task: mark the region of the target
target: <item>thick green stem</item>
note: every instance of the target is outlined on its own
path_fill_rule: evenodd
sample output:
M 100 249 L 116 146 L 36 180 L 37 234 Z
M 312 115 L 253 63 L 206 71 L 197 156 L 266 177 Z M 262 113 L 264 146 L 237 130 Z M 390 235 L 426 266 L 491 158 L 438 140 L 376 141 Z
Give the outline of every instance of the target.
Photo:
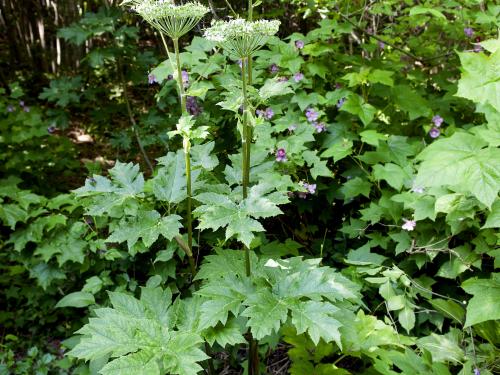
M 251 75 L 247 73 L 247 68 L 251 70 L 250 61 L 249 57 L 242 59 L 242 75 L 243 106 L 242 135 L 242 180 L 243 200 L 248 196 L 248 187 L 250 179 L 250 169 L 251 129 L 248 123 L 248 113 L 247 80 L 251 81 Z M 258 348 L 258 342 L 253 339 L 251 332 L 248 332 L 248 360 L 249 365 L 248 367 L 249 375 L 260 375 Z M 251 278 L 251 269 L 250 250 L 248 246 L 245 246 L 245 262 L 246 276 Z M 249 5 L 252 4 L 250 0 Z
M 187 253 L 191 269 L 194 277 L 196 270 L 196 268 L 192 250 L 193 235 L 192 224 L 192 192 L 191 169 L 191 164 L 189 146 L 184 148 L 185 156 L 186 184 L 187 190 L 187 220 L 188 242 L 189 253 Z M 175 57 L 176 61 L 177 79 L 177 83 L 179 91 L 180 102 L 182 115 L 187 115 L 186 99 L 182 76 L 182 69 L 180 61 L 180 55 L 178 39 L 173 39 Z
M 246 59 L 242 59 L 242 81 L 243 101 L 242 108 L 243 112 L 242 125 L 242 180 L 243 198 L 245 199 L 247 195 L 249 180 L 249 172 L 250 168 L 248 156 L 249 155 L 248 148 L 249 150 L 248 137 L 247 111 L 248 103 L 247 94 L 246 63 Z

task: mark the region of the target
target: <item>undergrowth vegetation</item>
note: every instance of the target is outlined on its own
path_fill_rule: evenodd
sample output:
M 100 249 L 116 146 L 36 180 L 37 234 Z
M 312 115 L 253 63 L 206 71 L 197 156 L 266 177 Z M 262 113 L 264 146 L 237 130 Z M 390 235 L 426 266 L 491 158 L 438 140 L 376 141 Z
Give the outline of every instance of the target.
M 80 20 L 59 30 L 59 37 L 87 51 L 77 70 L 51 79 L 40 93 L 32 91 L 27 72 L 18 72 L 0 94 L 0 374 L 17 374 L 190 375 L 201 374 L 381 374 L 489 375 L 500 372 L 500 197 L 500 7 L 493 1 L 307 1 L 303 0 L 189 3 L 154 0 L 127 0 L 120 6 L 102 6 L 98 11 L 83 13 Z

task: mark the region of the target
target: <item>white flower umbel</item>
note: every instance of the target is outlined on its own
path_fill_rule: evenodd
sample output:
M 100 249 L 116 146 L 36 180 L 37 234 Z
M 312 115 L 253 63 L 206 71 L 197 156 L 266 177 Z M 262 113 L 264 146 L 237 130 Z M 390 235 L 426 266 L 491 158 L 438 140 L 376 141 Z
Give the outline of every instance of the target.
M 190 31 L 201 19 L 204 15 L 208 13 L 209 9 L 200 3 L 192 2 L 180 5 L 176 5 L 172 0 L 132 0 L 122 3 L 122 5 L 130 4 L 132 9 L 140 15 L 147 22 L 161 32 L 173 39 L 178 39 Z
M 268 38 L 276 34 L 280 25 L 280 21 L 274 20 L 260 20 L 251 22 L 240 18 L 228 21 L 216 21 L 212 23 L 211 27 L 205 30 L 204 34 L 205 38 L 218 43 L 231 54 L 239 58 L 246 58 L 252 56 L 252 54 L 263 46 L 266 42 Z

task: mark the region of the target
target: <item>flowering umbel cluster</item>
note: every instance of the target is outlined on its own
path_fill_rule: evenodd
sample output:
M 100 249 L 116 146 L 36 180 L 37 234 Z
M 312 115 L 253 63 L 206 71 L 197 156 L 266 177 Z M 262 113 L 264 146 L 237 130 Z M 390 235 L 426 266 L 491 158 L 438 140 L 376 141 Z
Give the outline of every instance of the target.
M 280 21 L 274 20 L 260 20 L 252 22 L 239 18 L 228 21 L 217 21 L 213 22 L 210 28 L 206 29 L 204 35 L 206 39 L 219 43 L 224 48 L 231 54 L 239 58 L 245 58 L 249 57 L 256 51 L 262 47 L 266 42 L 268 38 L 276 34 L 279 28 Z
M 121 4 L 124 5 L 130 4 L 132 9 L 140 15 L 147 22 L 161 32 L 173 39 L 178 39 L 193 28 L 210 9 L 201 4 L 196 2 L 185 3 L 181 5 L 177 5 L 171 0 L 129 0 Z

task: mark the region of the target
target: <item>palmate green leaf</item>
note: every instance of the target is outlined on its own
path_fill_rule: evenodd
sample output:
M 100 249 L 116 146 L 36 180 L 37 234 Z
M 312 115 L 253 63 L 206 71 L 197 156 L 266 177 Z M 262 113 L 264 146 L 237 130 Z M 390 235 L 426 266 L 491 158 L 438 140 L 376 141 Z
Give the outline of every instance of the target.
M 98 373 L 108 375 L 129 375 L 133 374 L 140 375 L 161 375 L 160 369 L 156 352 L 140 351 L 123 357 L 120 357 L 104 366 Z
M 154 194 L 157 199 L 162 201 L 166 201 L 172 204 L 176 204 L 179 203 L 186 198 L 186 186 L 184 152 L 180 150 L 176 153 L 170 152 L 165 156 L 158 159 L 159 164 L 165 167 L 159 168 L 158 173 L 151 181 L 151 186 Z
M 390 186 L 399 191 L 403 186 L 403 185 L 411 180 L 411 168 L 406 168 L 404 169 L 399 166 L 393 163 L 387 163 L 383 165 L 379 164 L 373 166 L 373 176 L 378 180 L 385 180 Z
M 343 184 L 340 190 L 344 196 L 344 201 L 355 197 L 359 195 L 362 195 L 368 198 L 369 196 L 372 184 L 368 181 L 364 180 L 360 177 L 356 177 L 349 180 Z
M 363 124 L 365 126 L 369 125 L 372 121 L 376 112 L 376 108 L 369 104 L 364 101 L 362 97 L 358 95 L 352 94 L 347 99 L 340 109 L 342 111 L 348 112 L 359 117 Z
M 261 99 L 265 101 L 273 97 L 278 96 L 286 95 L 294 92 L 293 91 L 290 86 L 290 82 L 286 81 L 278 81 L 278 77 L 274 77 L 276 78 L 266 80 L 264 84 L 259 90 L 259 95 Z
M 139 211 L 136 217 L 122 219 L 118 227 L 114 229 L 106 240 L 106 242 L 111 242 L 121 243 L 126 241 L 130 251 L 141 237 L 143 243 L 146 247 L 150 247 L 158 238 L 161 235 L 168 240 L 172 240 L 175 236 L 179 235 L 179 230 L 183 225 L 180 223 L 181 217 L 177 215 L 170 215 L 166 217 L 162 217 L 156 210 L 150 211 Z
M 320 337 L 327 342 L 334 340 L 341 345 L 338 329 L 341 325 L 332 314 L 339 311 L 333 302 L 340 302 L 345 306 L 360 300 L 359 287 L 355 284 L 330 268 L 319 266 L 320 259 L 305 260 L 301 257 L 278 260 L 258 259 L 252 254 L 252 277 L 248 278 L 243 267 L 244 263 L 244 252 L 233 250 L 234 256 L 228 250 L 212 256 L 201 267 L 200 272 L 203 276 L 204 284 L 196 294 L 205 299 L 201 307 L 200 319 L 202 328 L 217 327 L 233 318 L 229 313 L 236 317 L 248 317 L 247 324 L 255 338 L 260 339 L 279 331 L 284 324 L 290 320 L 301 333 L 308 332 L 316 343 Z M 229 266 L 232 261 L 238 266 Z M 219 269 L 217 263 L 222 265 Z
M 500 164 L 496 162 L 500 157 L 500 149 L 486 146 L 484 140 L 467 133 L 459 132 L 448 138 L 439 140 L 430 144 L 417 158 L 422 160 L 415 183 L 416 186 L 430 187 L 437 186 L 450 186 L 461 191 L 471 192 L 477 199 L 489 208 L 497 198 L 500 188 Z
M 86 179 L 84 186 L 73 191 L 77 197 L 90 197 L 89 203 L 86 204 L 86 213 L 93 216 L 100 216 L 106 213 L 111 215 L 116 209 L 127 211 L 128 205 L 130 205 L 130 210 L 135 211 L 137 204 L 134 199 L 143 196 L 144 186 L 144 179 L 138 165 L 130 163 L 127 164 L 117 161 L 115 165 L 109 172 L 112 178 L 111 179 L 101 176 L 95 175 L 91 178 Z
M 467 305 L 465 328 L 485 321 L 500 319 L 500 273 L 493 273 L 490 279 L 480 279 L 476 277 L 468 279 L 462 283 L 462 288 L 469 294 L 473 295 Z
M 339 329 L 342 325 L 339 321 L 332 317 L 332 313 L 338 310 L 336 307 L 328 303 L 313 301 L 309 301 L 304 303 L 298 303 L 295 305 L 291 304 L 292 318 L 292 323 L 296 328 L 298 335 L 307 331 L 313 342 L 317 345 L 321 337 L 327 342 L 334 341 L 339 344 L 339 347 L 342 348 Z
M 238 322 L 238 320 L 234 318 L 230 318 L 224 325 L 219 324 L 214 327 L 210 328 L 203 332 L 203 336 L 208 343 L 212 346 L 216 342 L 223 348 L 228 345 L 233 346 L 239 344 L 245 343 L 246 341 L 243 334 L 246 330 L 245 325 Z
M 469 99 L 478 104 L 488 104 L 495 108 L 497 112 L 500 112 L 500 49 L 498 49 L 489 56 L 483 53 L 459 53 L 461 63 L 463 72 L 461 78 L 458 83 L 458 90 L 456 95 L 462 97 Z
M 393 87 L 391 91 L 393 100 L 397 107 L 400 107 L 403 111 L 408 113 L 410 121 L 419 117 L 431 115 L 431 112 L 428 101 L 422 97 L 414 88 L 408 85 L 398 85 Z
M 500 200 L 496 200 L 493 204 L 491 210 L 492 211 L 488 214 L 487 219 L 485 223 L 482 228 L 499 228 L 500 226 Z
M 248 247 L 254 237 L 254 232 L 260 232 L 264 231 L 263 226 L 255 219 L 276 216 L 282 212 L 277 205 L 285 203 L 289 200 L 284 193 L 278 192 L 270 193 L 271 186 L 265 183 L 261 183 L 250 188 L 248 196 L 246 199 L 238 201 L 234 193 L 229 195 L 209 192 L 199 194 L 194 198 L 203 204 L 193 211 L 199 219 L 199 229 L 208 229 L 217 230 L 224 227 L 226 228 L 226 240 L 234 236 Z
M 62 271 L 56 267 L 45 263 L 39 263 L 30 269 L 30 278 L 36 278 L 39 285 L 45 290 L 49 287 L 54 280 L 62 280 L 66 279 L 66 275 Z
M 280 298 L 267 289 L 262 289 L 257 292 L 249 296 L 245 301 L 246 308 L 241 315 L 249 318 L 247 325 L 251 330 L 253 337 L 259 340 L 266 336 L 270 335 L 274 332 L 278 332 L 281 326 L 281 324 L 286 322 L 288 318 L 288 304 L 286 300 Z
M 427 350 L 431 354 L 433 362 L 442 362 L 446 363 L 450 362 L 455 364 L 460 363 L 464 360 L 464 353 L 461 345 L 462 337 L 462 333 L 460 330 L 451 328 L 449 332 L 443 335 L 440 335 L 433 333 L 429 336 L 423 337 L 418 339 L 417 342 L 418 347 Z
M 89 318 L 89 323 L 79 330 L 80 341 L 67 355 L 87 360 L 98 360 L 112 357 L 109 361 L 100 371 L 101 375 L 136 374 L 160 374 L 160 369 L 172 374 L 187 375 L 195 375 L 202 370 L 201 366 L 197 363 L 208 358 L 204 352 L 199 349 L 202 339 L 198 334 L 191 332 L 181 332 L 174 329 L 174 322 L 170 317 L 170 305 L 171 293 L 160 288 L 143 288 L 140 301 L 125 293 L 111 293 L 110 297 L 113 308 L 102 308 L 95 310 L 96 318 Z

